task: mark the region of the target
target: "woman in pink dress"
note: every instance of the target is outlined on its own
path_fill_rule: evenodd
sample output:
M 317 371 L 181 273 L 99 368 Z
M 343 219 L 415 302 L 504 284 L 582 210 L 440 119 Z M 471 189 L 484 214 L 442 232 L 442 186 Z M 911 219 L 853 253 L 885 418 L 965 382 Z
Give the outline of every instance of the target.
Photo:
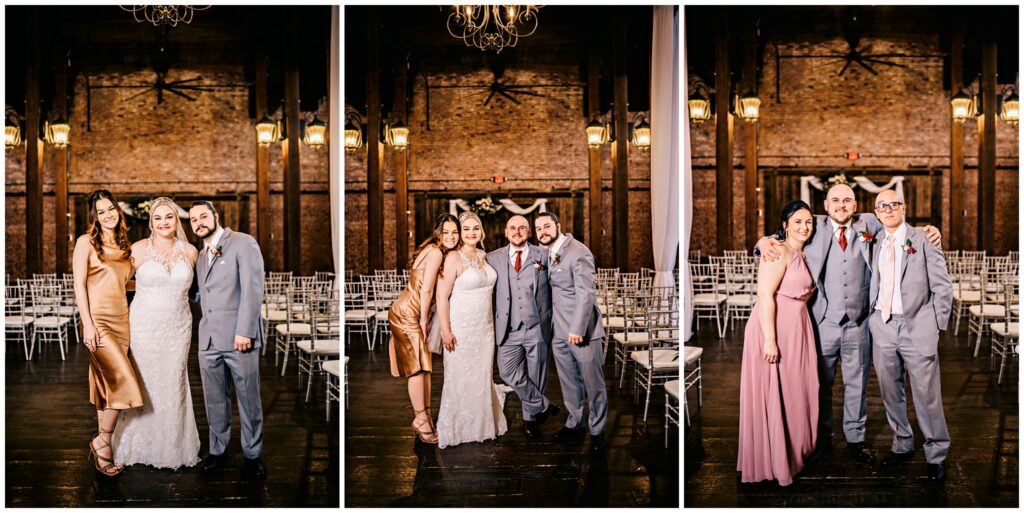
M 803 468 L 807 457 L 814 449 L 817 436 L 818 404 L 818 387 L 817 360 L 812 322 L 805 303 L 814 291 L 814 283 L 803 257 L 802 249 L 813 234 L 813 218 L 809 206 L 801 201 L 792 201 L 783 208 L 780 227 L 776 235 L 786 242 L 782 246 L 782 257 L 773 262 L 760 262 L 758 278 L 758 300 L 748 320 L 745 330 L 740 389 L 739 440 L 737 470 L 742 473 L 741 482 L 749 483 L 775 479 L 780 486 L 788 486 Z

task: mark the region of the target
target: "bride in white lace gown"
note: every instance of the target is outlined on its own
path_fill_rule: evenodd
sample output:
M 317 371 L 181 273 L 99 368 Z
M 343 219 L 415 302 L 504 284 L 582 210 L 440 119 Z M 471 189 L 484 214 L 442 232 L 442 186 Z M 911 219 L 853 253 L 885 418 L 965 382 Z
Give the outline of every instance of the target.
M 178 215 L 178 206 L 169 198 L 157 198 L 152 204 L 150 221 L 151 237 L 133 244 L 132 253 L 136 267 L 136 292 L 129 312 L 131 354 L 136 365 L 144 399 L 144 406 L 124 411 L 113 436 L 116 464 L 145 464 L 160 468 L 175 468 L 195 465 L 199 460 L 200 441 L 195 419 L 187 372 L 187 364 L 192 335 L 192 319 L 188 299 L 188 291 L 192 283 L 197 250 L 187 242 Z
M 468 442 L 479 442 L 496 438 L 508 431 L 503 409 L 505 395 L 511 390 L 507 385 L 493 383 L 495 344 L 492 309 L 492 292 L 498 274 L 486 263 L 485 252 L 476 247 L 483 239 L 482 225 L 478 217 L 469 211 L 460 216 L 462 247 L 448 253 L 438 285 L 437 308 L 443 346 L 444 377 L 440 409 L 437 423 L 438 445 L 442 448 Z

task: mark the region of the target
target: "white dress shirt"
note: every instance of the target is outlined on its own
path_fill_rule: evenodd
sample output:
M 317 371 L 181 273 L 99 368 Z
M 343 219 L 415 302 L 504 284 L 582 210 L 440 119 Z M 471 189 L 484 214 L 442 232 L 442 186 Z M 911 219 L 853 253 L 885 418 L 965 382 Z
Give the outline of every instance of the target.
M 903 260 L 906 256 L 903 246 L 907 239 L 907 225 L 904 221 L 894 233 L 894 239 L 892 242 L 895 246 L 895 256 L 893 290 L 893 296 L 891 306 L 891 315 L 903 315 L 901 295 L 901 274 Z M 879 254 L 882 259 L 888 250 L 888 238 L 889 232 L 884 229 L 882 233 L 883 239 Z M 876 305 L 876 310 L 881 310 L 880 301 L 878 301 L 879 305 Z
M 521 261 L 523 266 L 525 266 L 527 262 L 527 258 L 529 254 L 529 244 L 524 244 L 520 247 L 510 244 L 509 249 L 509 256 L 510 262 L 514 269 L 516 258 L 516 252 L 521 250 Z
M 213 252 L 209 250 L 218 244 L 224 232 L 224 227 L 218 226 L 217 230 L 211 238 L 204 242 L 204 249 L 207 253 L 208 264 L 211 263 L 214 256 Z
M 838 242 L 839 238 L 840 226 L 845 226 L 846 228 L 845 233 L 848 245 L 851 242 L 854 235 L 852 232 L 852 219 L 841 225 L 837 223 L 831 218 L 829 218 L 829 222 L 831 227 L 833 231 L 833 236 Z

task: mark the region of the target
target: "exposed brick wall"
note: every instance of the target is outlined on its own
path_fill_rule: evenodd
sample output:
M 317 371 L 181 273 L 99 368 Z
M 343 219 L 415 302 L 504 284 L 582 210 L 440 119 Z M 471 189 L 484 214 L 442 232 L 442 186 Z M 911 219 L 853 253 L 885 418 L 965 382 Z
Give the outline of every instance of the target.
M 758 144 L 759 168 L 816 168 L 815 175 L 831 174 L 840 168 L 869 167 L 897 170 L 911 168 L 935 168 L 944 172 L 944 215 L 936 220 L 946 234 L 949 228 L 948 209 L 950 122 L 948 92 L 942 89 L 942 58 L 893 59 L 909 67 L 872 66 L 880 74 L 876 77 L 854 63 L 840 78 L 836 75 L 844 63 L 802 58 L 782 58 L 780 69 L 780 101 L 776 94 L 776 51 L 771 44 L 763 51 L 762 75 L 757 89 L 762 100 Z M 734 190 L 737 194 L 731 219 L 723 219 L 715 207 L 715 118 L 700 125 L 691 125 L 694 217 L 690 248 L 706 254 L 744 247 L 745 212 L 756 207 L 742 203 L 744 139 L 742 121 L 734 123 Z M 1019 162 L 1019 129 L 997 120 L 997 168 L 996 191 L 995 247 L 998 254 L 1018 247 L 1018 220 L 1016 214 Z M 977 121 L 965 123 L 965 205 L 969 226 L 976 226 L 978 140 Z M 872 53 L 920 55 L 939 55 L 938 38 L 864 38 L 860 45 L 873 45 Z M 822 55 L 847 46 L 843 39 L 818 43 L 778 40 L 780 55 Z M 717 223 L 733 222 L 733 248 L 718 248 L 716 239 Z M 845 158 L 848 150 L 861 153 L 854 166 Z M 757 204 L 764 205 L 763 192 Z M 763 234 L 764 219 L 758 221 Z M 971 228 L 964 233 L 973 234 L 977 229 Z
M 153 92 L 129 100 L 139 89 L 93 89 L 91 101 L 91 130 L 87 130 L 86 81 L 82 74 L 74 82 L 76 103 L 70 109 L 71 137 L 69 194 L 82 195 L 98 188 L 108 188 L 116 195 L 178 195 L 213 194 L 249 197 L 249 234 L 256 236 L 256 152 L 254 121 L 248 117 L 248 91 L 240 88 L 197 93 L 195 103 L 168 93 L 159 105 Z M 303 146 L 300 158 L 301 174 L 302 275 L 333 268 L 330 223 L 328 150 L 315 152 Z M 5 160 L 7 203 L 7 272 L 17 277 L 24 274 L 25 228 L 16 220 L 24 218 L 25 190 L 24 145 Z M 279 143 L 271 147 L 271 216 L 273 236 L 266 268 L 283 269 L 283 161 Z M 54 247 L 54 148 L 47 146 L 44 158 L 43 186 L 44 196 L 44 248 Z M 173 70 L 167 76 L 168 82 L 202 75 L 207 83 L 244 83 L 242 68 L 235 69 Z M 90 73 L 89 81 L 93 86 L 147 83 L 153 80 L 153 72 L 115 73 Z M 43 271 L 53 272 L 56 260 L 51 251 L 44 251 Z M 326 105 L 320 105 L 319 116 L 329 123 Z M 76 221 L 73 217 L 69 226 L 73 232 Z
M 587 197 L 589 171 L 584 129 L 587 122 L 580 113 L 584 98 L 576 71 L 568 69 L 562 72 L 541 72 L 525 70 L 507 70 L 504 76 L 514 84 L 573 84 L 568 87 L 538 89 L 545 97 L 520 96 L 523 105 L 516 105 L 497 94 L 486 106 L 482 105 L 487 93 L 483 88 L 432 88 L 436 86 L 490 85 L 493 75 L 486 71 L 464 74 L 428 74 L 429 89 L 430 127 L 427 131 L 426 92 L 423 80 L 418 78 L 412 91 L 408 124 L 410 128 L 409 187 L 411 191 L 438 190 L 459 190 L 496 194 L 519 190 L 578 190 Z M 367 268 L 366 188 L 367 182 L 366 154 L 364 150 L 345 156 L 346 201 L 345 267 L 357 273 L 365 273 Z M 650 154 L 631 149 L 629 158 L 630 176 L 629 211 L 630 265 L 637 270 L 642 266 L 653 267 L 650 215 Z M 384 228 L 385 266 L 395 266 L 394 180 L 393 151 L 385 149 L 382 163 L 385 223 Z M 604 191 L 603 199 L 604 252 L 611 255 L 611 191 Z M 602 185 L 610 190 L 612 174 L 610 145 L 604 145 L 602 151 Z M 501 186 L 492 182 L 493 175 L 505 175 L 509 181 Z M 575 234 L 576 238 L 589 242 L 589 230 Z M 415 204 L 410 196 L 409 210 L 415 212 Z M 410 218 L 410 229 L 415 233 L 414 219 Z M 590 227 L 588 214 L 583 226 Z

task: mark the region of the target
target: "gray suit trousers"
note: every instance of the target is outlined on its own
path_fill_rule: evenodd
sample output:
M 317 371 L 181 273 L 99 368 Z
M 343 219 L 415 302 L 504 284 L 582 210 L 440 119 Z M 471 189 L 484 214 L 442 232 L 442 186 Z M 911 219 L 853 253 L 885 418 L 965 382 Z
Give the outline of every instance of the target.
M 548 348 L 541 334 L 540 323 L 530 328 L 510 331 L 505 342 L 497 348 L 497 360 L 500 376 L 505 383 L 512 388 L 521 400 L 524 420 L 529 421 L 535 420 L 535 416 L 545 409 L 550 402 L 545 396 L 547 380 L 547 358 Z M 524 359 L 527 364 L 524 372 Z
M 582 429 L 583 419 L 584 393 L 589 401 L 589 427 L 592 435 L 603 434 L 607 418 L 608 401 L 602 365 L 602 347 L 601 338 L 596 338 L 579 345 L 571 345 L 565 340 L 554 339 L 553 344 L 553 353 L 563 397 L 568 414 L 565 426 L 572 429 Z
M 263 417 L 259 389 L 259 351 L 254 349 L 245 352 L 231 351 L 219 351 L 212 348 L 199 351 L 200 368 L 210 435 L 210 454 L 219 455 L 224 453 L 230 441 L 232 411 L 230 382 L 233 382 L 238 397 L 242 451 L 247 459 L 260 458 L 263 442 Z
M 913 432 L 908 419 L 904 380 L 905 374 L 909 373 L 918 424 L 924 438 L 924 451 L 928 463 L 942 463 L 945 459 L 951 443 L 943 411 L 939 365 L 937 355 L 923 357 L 910 336 L 902 316 L 893 316 L 888 323 L 883 323 L 880 312 L 875 311 L 870 314 L 869 322 L 872 336 L 874 365 L 882 395 L 888 421 L 894 432 L 892 452 L 905 453 L 914 450 Z
M 841 359 L 844 391 L 843 422 L 843 432 L 848 443 L 860 443 L 865 441 L 867 410 L 867 388 L 871 363 L 871 341 L 866 319 L 859 325 L 849 321 L 841 326 L 827 319 L 818 325 L 826 381 L 820 389 L 820 408 L 824 430 L 819 436 L 830 437 L 833 432 L 833 396 L 832 392 L 837 364 Z

